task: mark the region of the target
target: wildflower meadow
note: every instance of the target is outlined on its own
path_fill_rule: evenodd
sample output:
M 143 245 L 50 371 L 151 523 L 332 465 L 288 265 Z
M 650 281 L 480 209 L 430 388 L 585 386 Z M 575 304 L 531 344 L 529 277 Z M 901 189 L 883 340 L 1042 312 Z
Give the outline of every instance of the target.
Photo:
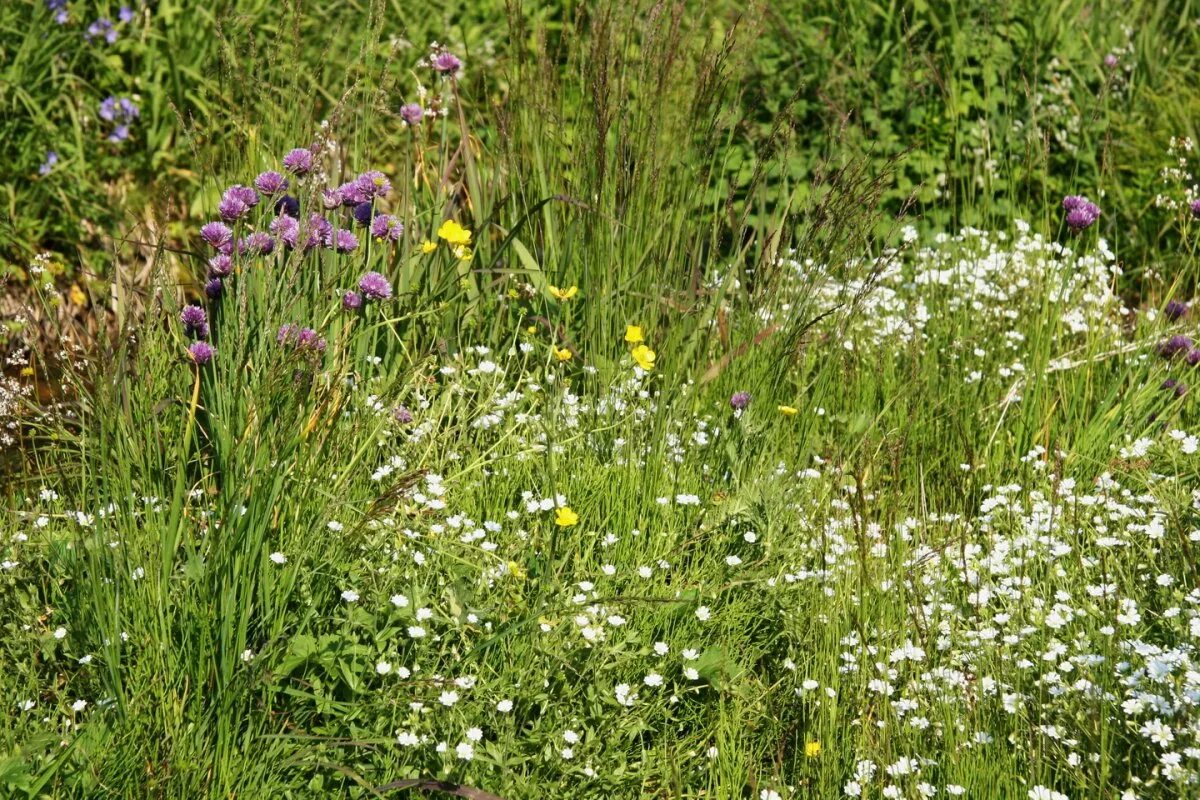
M 1200 7 L 1188 0 L 664 2 L 297 0 L 8 0 L 0 14 L 0 798 L 537 798 L 1151 800 L 1200 797 L 1200 82 Z

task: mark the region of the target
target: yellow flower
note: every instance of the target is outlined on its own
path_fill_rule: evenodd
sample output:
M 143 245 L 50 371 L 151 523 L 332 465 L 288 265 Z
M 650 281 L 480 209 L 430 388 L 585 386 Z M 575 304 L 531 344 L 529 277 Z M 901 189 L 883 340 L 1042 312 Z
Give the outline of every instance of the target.
M 810 741 L 805 744 L 804 749 L 805 755 L 810 758 L 814 758 L 820 755 L 822 748 L 821 742 L 815 741 Z
M 463 261 L 470 261 L 473 257 L 473 251 L 469 246 L 457 245 L 452 247 L 452 251 L 456 258 L 458 258 Z
M 439 228 L 437 232 L 438 237 L 445 240 L 452 245 L 465 246 L 470 244 L 472 234 L 469 229 L 464 228 L 455 221 L 451 220 L 446 220 Z
M 86 306 L 88 302 L 88 298 L 85 292 L 76 284 L 72 284 L 69 290 L 69 296 L 72 303 L 78 306 Z
M 527 576 L 526 572 L 516 561 L 508 561 L 507 564 L 508 569 L 511 576 L 519 580 L 524 580 Z
M 556 509 L 555 523 L 561 527 L 568 527 L 576 525 L 579 520 L 579 515 L 568 506 L 563 506 Z
M 533 335 L 537 333 L 538 329 L 536 325 L 530 325 L 526 330 L 527 334 Z
M 630 352 L 639 367 L 646 371 L 650 371 L 654 369 L 656 358 L 656 353 L 644 344 L 639 344 Z
M 35 369 L 31 366 L 25 366 L 20 370 L 20 374 L 25 377 L 31 377 L 35 375 Z
M 432 241 L 426 240 L 422 242 L 420 248 L 422 253 L 427 254 L 432 252 L 437 249 L 438 244 Z
M 551 294 L 560 301 L 567 301 L 575 297 L 578 292 L 578 287 L 574 285 L 567 289 L 561 289 L 552 285 L 548 287 Z
M 566 348 L 558 348 L 556 347 L 552 349 L 554 357 L 560 362 L 564 362 L 569 361 L 572 357 L 572 352 Z
M 798 414 L 798 409 L 787 405 L 779 405 L 777 410 L 786 416 L 793 416 Z
M 637 344 L 645 342 L 643 331 L 640 326 L 632 325 L 628 325 L 624 337 L 624 341 L 631 344 Z

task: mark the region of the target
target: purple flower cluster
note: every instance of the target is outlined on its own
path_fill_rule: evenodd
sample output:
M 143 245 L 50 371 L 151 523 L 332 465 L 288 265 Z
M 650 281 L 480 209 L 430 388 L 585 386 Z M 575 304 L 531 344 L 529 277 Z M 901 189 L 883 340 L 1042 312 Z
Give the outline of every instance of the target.
M 1184 335 L 1175 335 L 1160 343 L 1157 350 L 1162 357 L 1169 360 L 1175 360 L 1181 358 L 1188 367 L 1195 367 L 1200 366 L 1200 348 L 1196 347 L 1192 338 Z M 1160 387 L 1164 389 L 1174 389 L 1176 396 L 1183 396 L 1187 391 L 1187 385 L 1173 378 L 1167 378 Z M 1185 312 L 1187 307 L 1179 303 L 1183 307 Z
M 209 334 L 209 326 L 205 309 L 201 306 L 192 304 L 185 307 L 180 314 L 180 320 L 184 328 L 185 335 L 199 339 L 207 339 Z
M 199 366 L 203 366 L 211 362 L 216 353 L 215 349 L 207 341 L 197 341 L 189 346 L 188 350 L 189 356 L 194 363 Z
M 731 407 L 736 411 L 740 412 L 745 410 L 749 405 L 751 401 L 751 396 L 748 392 L 740 391 L 732 395 L 729 402 Z
M 1172 299 L 1168 302 L 1164 308 L 1164 315 L 1171 321 L 1176 321 L 1185 316 L 1188 312 L 1188 305 L 1180 301 Z
M 1066 221 L 1069 228 L 1073 231 L 1077 232 L 1089 227 L 1097 221 L 1101 213 L 1100 208 L 1083 196 L 1069 195 L 1062 200 L 1062 207 L 1067 212 Z
M 254 187 L 263 194 L 269 196 L 283 193 L 289 188 L 289 180 L 280 173 L 276 171 L 266 171 L 258 175 L 254 181 Z
M 218 207 L 218 212 L 222 219 L 228 221 L 235 221 L 243 217 L 253 208 L 258 205 L 260 199 L 258 193 L 251 187 L 240 185 L 235 185 L 228 188 L 224 193 Z
M 444 46 L 435 42 L 430 45 L 429 55 L 423 63 L 440 75 L 448 77 L 459 77 L 464 63 Z
M 365 300 L 385 300 L 391 298 L 392 288 L 386 277 L 377 272 L 371 271 L 363 275 L 359 281 L 358 288 Z
M 398 217 L 376 211 L 377 205 L 390 195 L 393 187 L 384 172 L 368 171 L 337 187 L 323 190 L 320 201 L 324 210 L 302 212 L 300 199 L 286 193 L 295 181 L 311 181 L 317 165 L 313 149 L 295 148 L 282 157 L 282 171 L 269 170 L 257 174 L 250 186 L 238 184 L 228 187 L 222 194 L 217 210 L 219 218 L 201 225 L 198 235 L 215 252 L 208 257 L 204 293 L 214 301 L 222 296 L 226 281 L 236 272 L 239 260 L 269 256 L 280 250 L 309 252 L 318 248 L 348 255 L 360 249 L 360 237 L 349 228 L 355 222 L 377 240 L 397 243 L 403 236 L 405 227 Z M 380 272 L 367 272 L 360 280 L 356 290 L 345 293 L 341 301 L 346 310 L 359 310 L 369 302 L 386 300 L 393 294 L 390 282 Z M 309 329 L 288 325 L 279 331 L 279 342 L 307 351 L 323 351 L 326 342 Z M 183 323 L 190 336 L 207 336 L 207 319 L 199 306 L 189 307 Z M 314 193 L 320 187 L 307 184 Z
M 130 124 L 140 116 L 140 109 L 129 97 L 108 96 L 99 106 L 98 116 L 105 121 L 111 123 L 113 127 L 107 138 L 110 142 L 117 143 L 125 141 L 130 136 Z
M 315 353 L 324 353 L 327 345 L 325 339 L 319 336 L 313 329 L 290 324 L 284 324 L 280 328 L 276 337 L 279 344 L 300 351 Z
M 1193 217 L 1200 219 L 1200 199 L 1196 199 L 1191 202 L 1189 207 L 1192 213 Z
M 1161 343 L 1158 347 L 1158 351 L 1161 356 L 1168 359 L 1174 358 L 1182 354 L 1188 353 L 1192 348 L 1194 343 L 1190 337 L 1182 335 L 1175 335 Z
M 378 240 L 397 241 L 402 237 L 405 228 L 398 218 L 387 214 L 377 214 L 372 221 L 370 228 L 371 236 Z
M 56 152 L 51 150 L 46 153 L 45 161 L 38 167 L 38 175 L 45 176 L 49 174 L 57 163 L 59 158 Z
M 197 339 L 188 348 L 189 357 L 197 366 L 202 366 L 210 362 L 215 354 L 215 349 L 206 341 L 210 332 L 207 314 L 204 308 L 198 305 L 191 304 L 184 307 L 180 314 L 180 321 L 183 326 L 185 335 Z
M 118 35 L 117 31 L 112 21 L 105 17 L 101 17 L 90 24 L 85 31 L 84 36 L 89 43 L 102 39 L 111 45 L 117 41 Z
M 298 176 L 306 175 L 312 171 L 314 164 L 314 156 L 310 149 L 304 148 L 295 148 L 287 153 L 282 159 L 282 163 L 285 169 L 291 173 Z
M 69 20 L 69 16 L 67 8 L 67 0 L 45 0 L 46 9 L 53 13 L 55 22 L 60 25 L 65 25 Z
M 415 126 L 421 123 L 425 115 L 425 111 L 419 103 L 408 103 L 400 107 L 399 112 L 402 121 L 408 126 Z

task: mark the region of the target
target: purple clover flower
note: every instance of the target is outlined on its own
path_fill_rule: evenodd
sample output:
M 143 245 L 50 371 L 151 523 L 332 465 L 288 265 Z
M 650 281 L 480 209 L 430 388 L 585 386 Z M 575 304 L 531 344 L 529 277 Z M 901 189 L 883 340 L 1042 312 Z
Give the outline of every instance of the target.
M 751 401 L 751 396 L 748 392 L 740 391 L 731 396 L 730 401 L 730 406 L 736 411 L 743 411 L 748 407 Z
M 321 215 L 311 214 L 309 220 L 308 231 L 305 246 L 306 250 L 321 246 L 330 246 L 333 240 L 333 225 Z
M 234 221 L 242 217 L 249 211 L 249 207 L 239 198 L 226 194 L 218 204 L 218 212 L 221 218 L 226 221 Z
M 289 181 L 281 173 L 274 171 L 267 171 L 258 175 L 254 181 L 254 187 L 263 194 L 268 195 L 273 195 L 283 193 L 289 186 Z
M 1066 221 L 1069 228 L 1073 231 L 1077 232 L 1089 227 L 1096 222 L 1101 213 L 1100 208 L 1083 196 L 1069 195 L 1062 200 L 1062 207 L 1067 212 Z
M 400 406 L 395 409 L 392 415 L 394 420 L 399 423 L 406 425 L 411 423 L 414 418 L 408 407 Z
M 236 184 L 229 187 L 224 193 L 224 197 L 238 199 L 249 208 L 257 206 L 260 200 L 258 193 L 252 187 Z
M 1177 335 L 1169 338 L 1158 346 L 1158 351 L 1161 356 L 1168 359 L 1173 358 L 1179 354 L 1188 352 L 1193 346 L 1193 340 L 1189 337 L 1182 335 Z
M 188 349 L 189 356 L 194 363 L 199 366 L 203 366 L 211 362 L 216 353 L 215 349 L 208 343 L 204 341 L 197 341 L 190 345 Z
M 423 121 L 425 113 L 421 105 L 417 103 L 408 103 L 400 107 L 399 114 L 403 122 L 409 126 L 415 126 L 419 124 Z
M 342 308 L 348 311 L 356 311 L 362 308 L 363 302 L 363 298 L 359 293 L 352 291 L 347 291 L 342 298 Z
M 1164 315 L 1171 321 L 1176 321 L 1184 316 L 1188 313 L 1188 305 L 1178 300 L 1171 299 L 1164 308 Z
M 222 278 L 228 276 L 232 271 L 232 260 L 229 254 L 219 253 L 208 260 L 209 274 L 215 277 Z
M 324 352 L 327 346 L 326 341 L 311 328 L 301 327 L 291 324 L 283 324 L 277 334 L 277 342 L 282 345 L 291 347 L 300 350 L 308 350 L 314 352 Z
M 358 238 L 350 231 L 345 229 L 338 229 L 334 235 L 333 244 L 336 251 L 344 254 L 353 252 L 358 248 L 359 244 Z
M 382 240 L 398 241 L 402 236 L 404 231 L 404 227 L 400 220 L 391 215 L 385 214 L 379 214 L 372 220 L 370 230 L 372 236 L 377 239 Z
M 285 169 L 295 175 L 305 175 L 312 171 L 314 164 L 314 156 L 310 149 L 304 148 L 295 148 L 289 152 L 283 157 L 282 162 Z
M 344 187 L 323 190 L 322 195 L 322 203 L 327 210 L 332 210 L 341 207 L 344 203 L 346 199 L 343 191 Z
M 1188 365 L 1194 367 L 1200 364 L 1200 349 L 1191 349 L 1185 357 L 1185 360 Z
M 185 307 L 180 314 L 180 319 L 186 335 L 201 339 L 207 338 L 209 334 L 209 327 L 204 307 L 192 304 Z
M 218 299 L 221 295 L 223 291 L 223 280 L 219 277 L 211 277 L 205 284 L 204 289 L 206 296 L 211 299 Z
M 268 255 L 274 250 L 275 242 L 273 238 L 267 233 L 262 231 L 253 231 L 238 241 L 237 250 L 239 254 L 249 254 Z
M 271 232 L 276 235 L 286 248 L 293 249 L 297 246 L 300 226 L 298 220 L 290 216 L 279 216 L 270 223 L 269 228 Z
M 215 248 L 220 249 L 228 245 L 232 242 L 232 238 L 233 232 L 228 226 L 221 222 L 210 222 L 200 228 L 200 235 L 203 240 L 211 246 Z
M 310 350 L 316 352 L 324 352 L 326 348 L 326 341 L 321 337 L 311 328 L 303 328 L 296 337 L 296 345 L 298 349 Z
M 385 276 L 377 272 L 371 271 L 363 275 L 357 286 L 366 300 L 385 300 L 391 297 L 392 288 Z
M 389 194 L 392 188 L 390 182 L 384 173 L 376 170 L 372 170 L 361 174 L 352 182 L 360 197 L 364 200 L 383 197 Z
M 435 71 L 443 75 L 452 75 L 458 72 L 462 66 L 462 62 L 458 57 L 446 50 L 442 50 L 431 58 L 430 65 Z
M 1193 217 L 1200 219 L 1200 199 L 1195 199 L 1190 204 L 1190 209 Z

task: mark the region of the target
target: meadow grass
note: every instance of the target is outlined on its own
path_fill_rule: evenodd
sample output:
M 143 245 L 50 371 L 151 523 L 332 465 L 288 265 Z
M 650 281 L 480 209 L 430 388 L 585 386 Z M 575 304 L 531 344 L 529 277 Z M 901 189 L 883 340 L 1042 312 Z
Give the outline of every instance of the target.
M 91 19 L 119 11 L 79 0 L 64 24 L 42 3 L 0 9 L 6 92 L 2 142 L 22 179 L 7 182 L 4 251 L 16 274 L 9 366 L 0 394 L 8 493 L 0 553 L 0 793 L 14 797 L 604 797 L 1175 798 L 1200 792 L 1197 546 L 1200 541 L 1200 445 L 1192 397 L 1196 221 L 1192 147 L 1196 29 L 1190 4 L 823 3 L 742 9 L 733 4 L 448 4 L 420 11 L 396 2 L 133 7 L 115 42 L 74 49 Z M 106 119 L 95 110 L 107 95 L 137 102 L 140 113 Z M 1068 217 L 1063 195 L 1090 196 L 1100 219 Z M 39 176 L 50 135 L 63 156 Z

